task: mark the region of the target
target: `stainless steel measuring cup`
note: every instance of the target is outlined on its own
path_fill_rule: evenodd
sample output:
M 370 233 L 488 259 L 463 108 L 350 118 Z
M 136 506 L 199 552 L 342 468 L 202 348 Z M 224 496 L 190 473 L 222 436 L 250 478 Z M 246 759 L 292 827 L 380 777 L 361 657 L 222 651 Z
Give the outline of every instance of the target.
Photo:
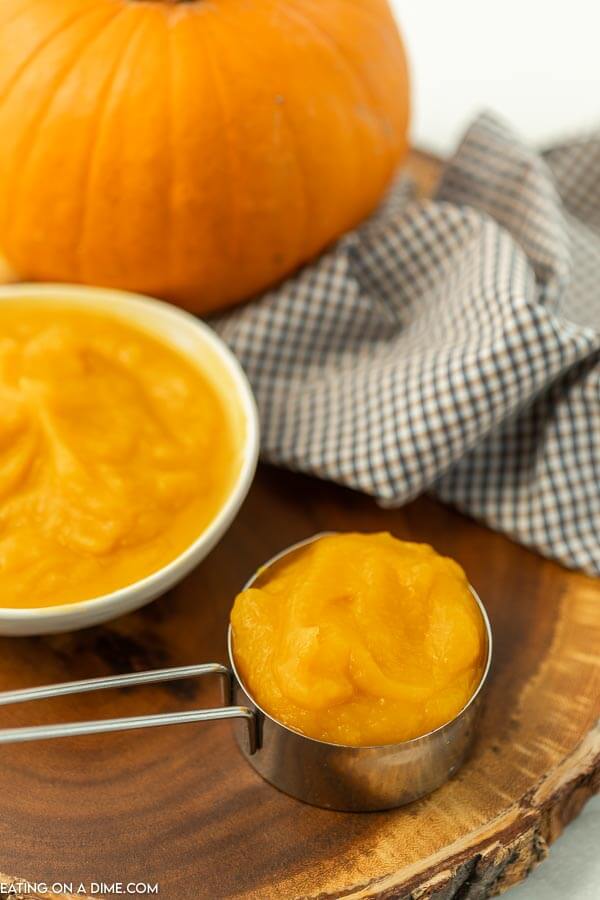
M 245 687 L 235 665 L 231 626 L 228 631 L 229 667 L 219 664 L 202 664 L 70 682 L 49 686 L 0 693 L 0 705 L 119 687 L 147 684 L 213 674 L 221 677 L 223 688 L 223 707 L 63 724 L 0 729 L 0 744 L 215 720 L 232 719 L 237 742 L 245 759 L 268 782 L 289 795 L 316 806 L 343 811 L 367 812 L 398 807 L 429 794 L 451 777 L 462 764 L 470 748 L 492 657 L 492 632 L 487 613 L 475 591 L 471 589 L 485 625 L 487 644 L 487 656 L 480 682 L 467 704 L 451 721 L 429 733 L 409 741 L 386 745 L 355 747 L 320 741 L 297 732 L 276 720 L 259 706 Z M 256 585 L 269 567 L 324 535 L 319 534 L 292 546 L 274 557 L 247 582 L 245 588 Z

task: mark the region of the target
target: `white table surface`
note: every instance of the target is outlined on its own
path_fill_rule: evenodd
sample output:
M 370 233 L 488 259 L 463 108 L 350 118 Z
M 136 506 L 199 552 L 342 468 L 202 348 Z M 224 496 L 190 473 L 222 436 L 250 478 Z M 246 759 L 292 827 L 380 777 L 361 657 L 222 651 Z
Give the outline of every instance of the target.
M 480 110 L 489 109 L 502 114 L 528 141 L 546 143 L 574 132 L 600 125 L 600 4 L 594 0 L 571 0 L 559 3 L 552 0 L 504 0 L 495 3 L 472 0 L 391 0 L 405 38 L 412 71 L 414 109 L 412 135 L 414 144 L 444 155 L 451 153 L 467 124 Z M 600 900 L 600 796 L 589 802 L 580 816 L 553 846 L 549 858 L 522 884 L 509 891 L 510 900 Z

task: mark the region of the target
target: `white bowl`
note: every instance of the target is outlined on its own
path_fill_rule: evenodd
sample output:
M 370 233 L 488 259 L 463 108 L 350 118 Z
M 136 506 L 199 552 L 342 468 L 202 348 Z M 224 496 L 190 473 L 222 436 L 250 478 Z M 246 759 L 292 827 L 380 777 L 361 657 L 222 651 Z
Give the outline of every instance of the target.
M 202 370 L 222 396 L 226 397 L 235 425 L 241 436 L 241 461 L 239 473 L 223 506 L 212 521 L 192 544 L 170 563 L 148 576 L 126 587 L 96 598 L 65 605 L 21 609 L 0 607 L 0 635 L 36 635 L 76 630 L 106 621 L 141 607 L 165 592 L 192 570 L 215 546 L 232 522 L 249 490 L 257 464 L 259 445 L 258 415 L 250 385 L 240 365 L 222 340 L 205 324 L 190 314 L 166 303 L 143 296 L 114 290 L 71 285 L 47 284 L 21 284 L 0 287 L 0 301 L 20 299 L 42 304 L 49 302 L 108 313 L 136 326 L 176 349 Z

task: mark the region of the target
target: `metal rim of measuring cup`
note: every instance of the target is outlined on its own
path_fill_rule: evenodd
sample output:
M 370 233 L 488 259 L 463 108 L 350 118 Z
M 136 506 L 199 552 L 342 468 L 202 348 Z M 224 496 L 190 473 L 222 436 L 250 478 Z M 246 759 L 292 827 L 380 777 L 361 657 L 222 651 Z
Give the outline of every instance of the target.
M 0 693 L 0 706 L 86 692 L 169 681 L 214 674 L 222 677 L 223 707 L 59 724 L 0 729 L 0 744 L 120 731 L 167 725 L 196 723 L 224 719 L 234 720 L 237 741 L 246 760 L 267 781 L 284 792 L 308 803 L 326 808 L 351 811 L 381 810 L 404 805 L 435 790 L 458 770 L 471 746 L 474 734 L 474 724 L 492 661 L 492 632 L 486 610 L 474 589 L 469 585 L 483 620 L 487 639 L 487 657 L 479 684 L 466 704 L 453 719 L 424 735 L 400 743 L 359 747 L 325 742 L 293 730 L 271 716 L 259 706 L 244 685 L 235 665 L 232 629 L 228 628 L 228 653 L 231 668 L 213 663 L 177 667 L 76 681 Z M 323 531 L 285 549 L 264 564 L 247 582 L 244 589 L 251 587 L 263 572 L 288 555 L 332 533 Z

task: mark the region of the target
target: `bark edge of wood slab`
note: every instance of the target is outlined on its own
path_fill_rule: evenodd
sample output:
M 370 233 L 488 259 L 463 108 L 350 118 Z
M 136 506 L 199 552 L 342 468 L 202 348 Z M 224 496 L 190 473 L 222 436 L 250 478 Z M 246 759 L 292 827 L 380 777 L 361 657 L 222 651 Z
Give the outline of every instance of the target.
M 569 758 L 509 811 L 489 825 L 470 835 L 454 848 L 451 856 L 440 862 L 434 858 L 424 861 L 420 870 L 394 883 L 394 878 L 349 893 L 346 898 L 388 900 L 483 900 L 502 893 L 525 879 L 548 855 L 551 845 L 578 814 L 589 799 L 600 791 L 600 723 Z

